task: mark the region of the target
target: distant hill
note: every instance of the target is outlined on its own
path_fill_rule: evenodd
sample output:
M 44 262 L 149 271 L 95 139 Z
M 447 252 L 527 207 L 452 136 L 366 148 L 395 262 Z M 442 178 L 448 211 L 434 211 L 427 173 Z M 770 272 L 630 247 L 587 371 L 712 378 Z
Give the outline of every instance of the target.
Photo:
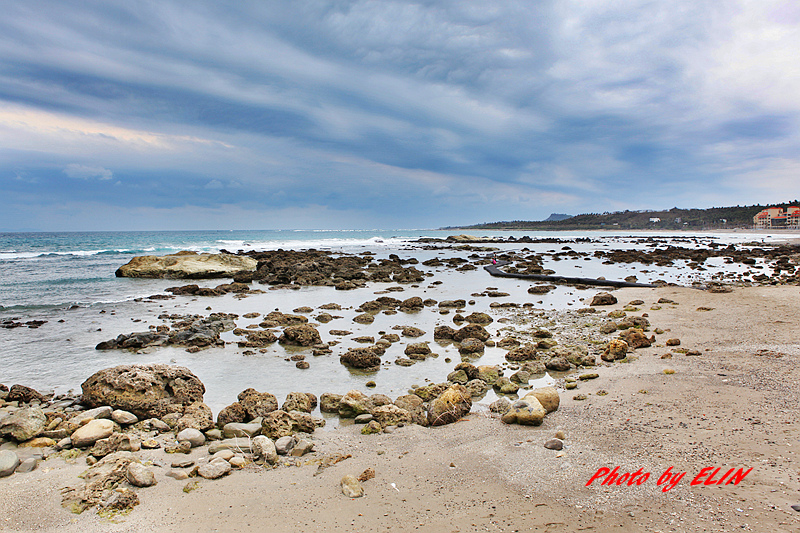
M 566 230 L 610 229 L 635 229 L 639 230 L 654 229 L 696 229 L 752 228 L 754 215 L 767 207 L 786 207 L 800 204 L 796 201 L 779 204 L 726 207 L 719 207 L 704 209 L 680 209 L 676 207 L 668 210 L 655 210 L 625 211 L 583 214 L 572 216 L 553 214 L 545 221 L 509 221 L 486 223 L 467 226 L 459 226 L 445 229 L 511 229 Z M 555 219 L 562 216 L 567 218 Z
M 564 220 L 572 217 L 572 215 L 556 213 L 552 213 L 548 218 L 544 220 L 545 222 L 558 221 Z

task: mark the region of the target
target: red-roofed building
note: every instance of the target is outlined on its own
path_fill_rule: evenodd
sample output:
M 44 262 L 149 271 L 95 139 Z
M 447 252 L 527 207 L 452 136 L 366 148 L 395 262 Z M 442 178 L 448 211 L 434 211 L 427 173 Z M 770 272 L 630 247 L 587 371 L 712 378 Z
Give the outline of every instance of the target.
M 800 207 L 793 206 L 785 209 L 777 207 L 769 208 L 763 210 L 754 216 L 753 220 L 755 229 L 790 228 L 800 229 Z

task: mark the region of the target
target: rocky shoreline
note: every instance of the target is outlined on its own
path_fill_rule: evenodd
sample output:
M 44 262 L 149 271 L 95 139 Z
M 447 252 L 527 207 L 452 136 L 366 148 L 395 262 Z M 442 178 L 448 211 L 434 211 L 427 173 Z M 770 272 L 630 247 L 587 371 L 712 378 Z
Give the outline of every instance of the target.
M 136 491 L 155 484 L 155 477 L 141 453 L 163 452 L 159 467 L 167 469 L 166 477 L 189 480 L 185 490 L 191 490 L 194 478 L 217 479 L 249 464 L 269 468 L 296 464 L 297 458 L 314 454 L 314 433 L 326 420 L 312 414 L 316 409 L 363 425 L 361 434 L 389 434 L 409 424 L 432 427 L 456 423 L 470 413 L 474 401 L 492 388 L 500 398 L 488 407 L 503 423 L 536 426 L 559 407 L 560 393 L 553 387 L 530 388 L 529 380 L 548 371 L 561 373 L 565 390 L 577 388 L 577 382 L 598 378 L 597 373 L 583 371 L 596 365 L 596 354 L 606 363 L 625 360 L 638 348 L 650 346 L 656 339 L 643 333 L 651 328 L 646 316 L 628 315 L 644 302 L 632 301 L 622 310 L 601 316 L 597 308 L 618 303 L 611 293 L 597 293 L 589 307 L 560 314 L 558 325 L 545 313 L 503 307 L 514 318 L 504 317 L 495 342 L 483 325 L 495 320 L 484 312 L 453 319 L 467 324 L 458 329 L 439 325 L 432 335 L 439 342 L 455 342 L 463 357 L 444 382 L 415 387 L 393 400 L 385 395 L 351 390 L 347 394 L 291 392 L 280 407 L 276 396 L 250 388 L 242 391 L 236 401 L 219 411 L 215 422 L 211 409 L 202 401 L 206 386 L 186 368 L 160 364 L 123 365 L 98 371 L 82 384 L 82 395 L 49 397 L 21 384 L 0 392 L 0 477 L 29 473 L 43 461 L 58 457 L 71 461 L 84 460 L 89 467 L 82 475 L 83 484 L 63 488 L 63 506 L 76 514 L 94 506 L 105 514 L 127 513 L 140 501 Z M 96 349 L 138 349 L 171 343 L 196 348 L 219 344 L 219 331 L 234 329 L 234 316 L 216 313 L 206 317 L 172 316 L 176 329 L 160 326 L 153 332 L 124 335 L 98 345 Z M 287 315 L 276 311 L 263 317 L 262 330 L 243 330 L 241 346 L 257 346 L 273 328 L 284 328 L 279 337 L 273 334 L 266 342 L 288 342 L 318 351 L 330 351 L 331 345 L 321 343 L 319 334 L 303 315 Z M 387 334 L 367 348 L 351 348 L 340 356 L 342 364 L 376 372 L 386 345 L 401 340 L 397 334 Z M 365 313 L 420 309 L 427 304 L 418 297 L 405 300 L 383 297 L 363 304 L 357 311 Z M 508 350 L 503 365 L 474 365 L 469 361 L 491 343 Z M 428 343 L 409 343 L 404 351 L 411 364 L 430 355 Z M 443 310 L 463 312 L 464 300 L 427 303 Z M 342 479 L 342 491 L 349 496 L 363 492 L 357 479 Z M 196 447 L 206 450 L 197 460 L 165 459 L 189 453 Z M 426 332 L 405 326 L 401 334 L 412 339 Z M 564 441 L 554 436 L 544 446 L 560 450 Z M 544 325 L 557 326 L 558 342 Z M 337 458 L 319 457 L 320 466 Z M 608 335 L 618 331 L 620 336 L 609 339 Z
M 298 348 L 291 360 L 300 371 L 309 368 L 308 356 L 337 356 L 343 366 L 371 374 L 388 365 L 410 366 L 435 355 L 436 346 L 454 346 L 461 358 L 442 382 L 413 387 L 395 398 L 353 390 L 341 395 L 323 391 L 288 393 L 281 405 L 273 394 L 248 388 L 215 416 L 203 400 L 205 386 L 189 369 L 172 365 L 122 365 L 98 371 L 82 384 L 82 394 L 51 396 L 21 385 L 0 386 L 0 478 L 20 479 L 54 460 L 88 465 L 76 482 L 62 488 L 62 506 L 76 514 L 92 508 L 107 518 L 128 515 L 146 491 L 165 476 L 184 481 L 183 491 L 191 494 L 201 480 L 221 480 L 240 471 L 257 472 L 312 465 L 320 472 L 358 454 L 320 451 L 319 430 L 327 421 L 315 411 L 359 424 L 359 434 L 379 438 L 418 427 L 427 431 L 475 418 L 474 404 L 490 390 L 499 397 L 484 415 L 504 427 L 545 425 L 548 434 L 530 433 L 540 447 L 558 451 L 570 445 L 564 433 L 548 427 L 547 422 L 565 402 L 572 407 L 610 394 L 595 385 L 617 369 L 636 367 L 640 352 L 658 348 L 658 364 L 669 365 L 674 358 L 701 358 L 705 353 L 656 323 L 660 311 L 695 316 L 712 313 L 716 308 L 704 305 L 682 308 L 679 301 L 666 296 L 618 303 L 618 293 L 596 293 L 584 308 L 546 311 L 529 304 L 491 303 L 490 313 L 466 312 L 471 300 L 400 299 L 384 295 L 358 305 L 353 323 L 368 325 L 380 315 L 398 315 L 397 333 L 382 330 L 352 339 L 363 345 L 342 350 L 336 338 L 324 340 L 317 327 L 335 319 L 342 306 L 336 303 L 244 315 L 261 322 L 239 329 L 236 314 L 160 314 L 163 324 L 98 343 L 96 350 L 128 350 L 134 353 L 171 345 L 192 352 L 225 345 L 223 334 L 234 334 L 238 348 L 266 352 L 274 342 Z M 344 289 L 362 287 L 373 281 L 414 284 L 428 276 L 413 267 L 417 260 L 394 257 L 374 262 L 370 254 L 333 256 L 325 252 L 280 252 L 247 254 L 257 262 L 254 270 L 233 273 L 234 282 L 213 288 L 190 285 L 166 289 L 174 296 L 209 297 L 230 293 L 243 297 L 260 292 L 249 285 L 254 282 L 279 288 L 320 285 Z M 755 267 L 746 274 L 725 275 L 703 285 L 703 294 L 725 297 L 745 285 L 795 285 L 798 281 L 798 247 L 756 250 L 716 249 L 678 252 L 656 248 L 649 252 L 622 255 L 603 251 L 603 259 L 624 262 L 691 261 L 690 268 L 701 269 L 706 258 L 718 257 Z M 369 468 L 342 476 L 337 488 L 347 498 L 363 497 L 374 474 Z M 466 250 L 471 255 L 431 260 L 431 265 L 455 271 L 473 269 L 490 262 L 484 251 Z M 516 272 L 544 272 L 541 255 L 523 251 L 497 254 Z M 423 311 L 449 317 L 454 323 L 426 331 L 399 320 Z M 505 349 L 505 363 L 481 366 L 478 360 L 487 347 Z M 548 373 L 556 379 L 555 387 L 531 387 L 530 380 Z M 403 356 L 392 361 L 384 360 L 387 348 L 404 342 Z M 492 287 L 469 298 L 509 296 Z M 536 284 L 527 293 L 545 294 L 553 285 Z M 660 370 L 661 377 L 676 373 L 672 365 Z M 329 335 L 352 336 L 348 330 L 330 330 Z M 558 254 L 573 255 L 566 240 Z M 171 296 L 155 295 L 148 300 L 157 301 Z

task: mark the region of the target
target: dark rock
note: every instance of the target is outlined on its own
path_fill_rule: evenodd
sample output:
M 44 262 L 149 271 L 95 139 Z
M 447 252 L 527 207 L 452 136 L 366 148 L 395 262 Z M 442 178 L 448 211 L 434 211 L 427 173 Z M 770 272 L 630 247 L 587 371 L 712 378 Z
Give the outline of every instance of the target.
M 161 364 L 148 365 L 123 365 L 98 371 L 82 384 L 82 403 L 88 407 L 111 406 L 112 408 L 126 410 L 141 418 L 161 417 L 172 412 L 182 413 L 187 405 L 202 401 L 205 388 L 201 381 L 186 368 Z

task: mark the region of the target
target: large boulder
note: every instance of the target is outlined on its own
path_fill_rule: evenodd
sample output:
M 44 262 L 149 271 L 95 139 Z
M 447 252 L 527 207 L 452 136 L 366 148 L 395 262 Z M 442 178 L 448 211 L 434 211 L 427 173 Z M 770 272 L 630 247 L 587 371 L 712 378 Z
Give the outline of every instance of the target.
M 162 256 L 139 256 L 132 258 L 130 262 L 120 267 L 114 274 L 118 277 L 156 278 L 183 279 L 198 279 L 232 277 L 239 272 L 248 271 L 255 271 L 257 267 L 257 261 L 251 257 L 226 254 L 201 254 L 183 251 L 177 254 Z
M 5 436 L 13 438 L 19 442 L 26 441 L 33 438 L 46 428 L 46 417 L 42 410 L 38 407 L 30 407 L 32 408 L 21 409 L 10 415 L 0 419 L 0 436 Z
M 428 421 L 430 425 L 437 426 L 455 422 L 467 414 L 468 414 L 472 406 L 471 395 L 463 385 L 457 384 L 453 384 L 440 395 L 431 402 L 428 411 Z
M 188 368 L 161 364 L 122 365 L 98 371 L 82 384 L 83 397 L 81 402 L 89 407 L 109 406 L 131 412 L 141 419 L 152 418 L 160 418 L 169 413 L 177 412 L 182 413 L 187 406 L 195 402 L 202 402 L 205 389 L 203 384 Z

